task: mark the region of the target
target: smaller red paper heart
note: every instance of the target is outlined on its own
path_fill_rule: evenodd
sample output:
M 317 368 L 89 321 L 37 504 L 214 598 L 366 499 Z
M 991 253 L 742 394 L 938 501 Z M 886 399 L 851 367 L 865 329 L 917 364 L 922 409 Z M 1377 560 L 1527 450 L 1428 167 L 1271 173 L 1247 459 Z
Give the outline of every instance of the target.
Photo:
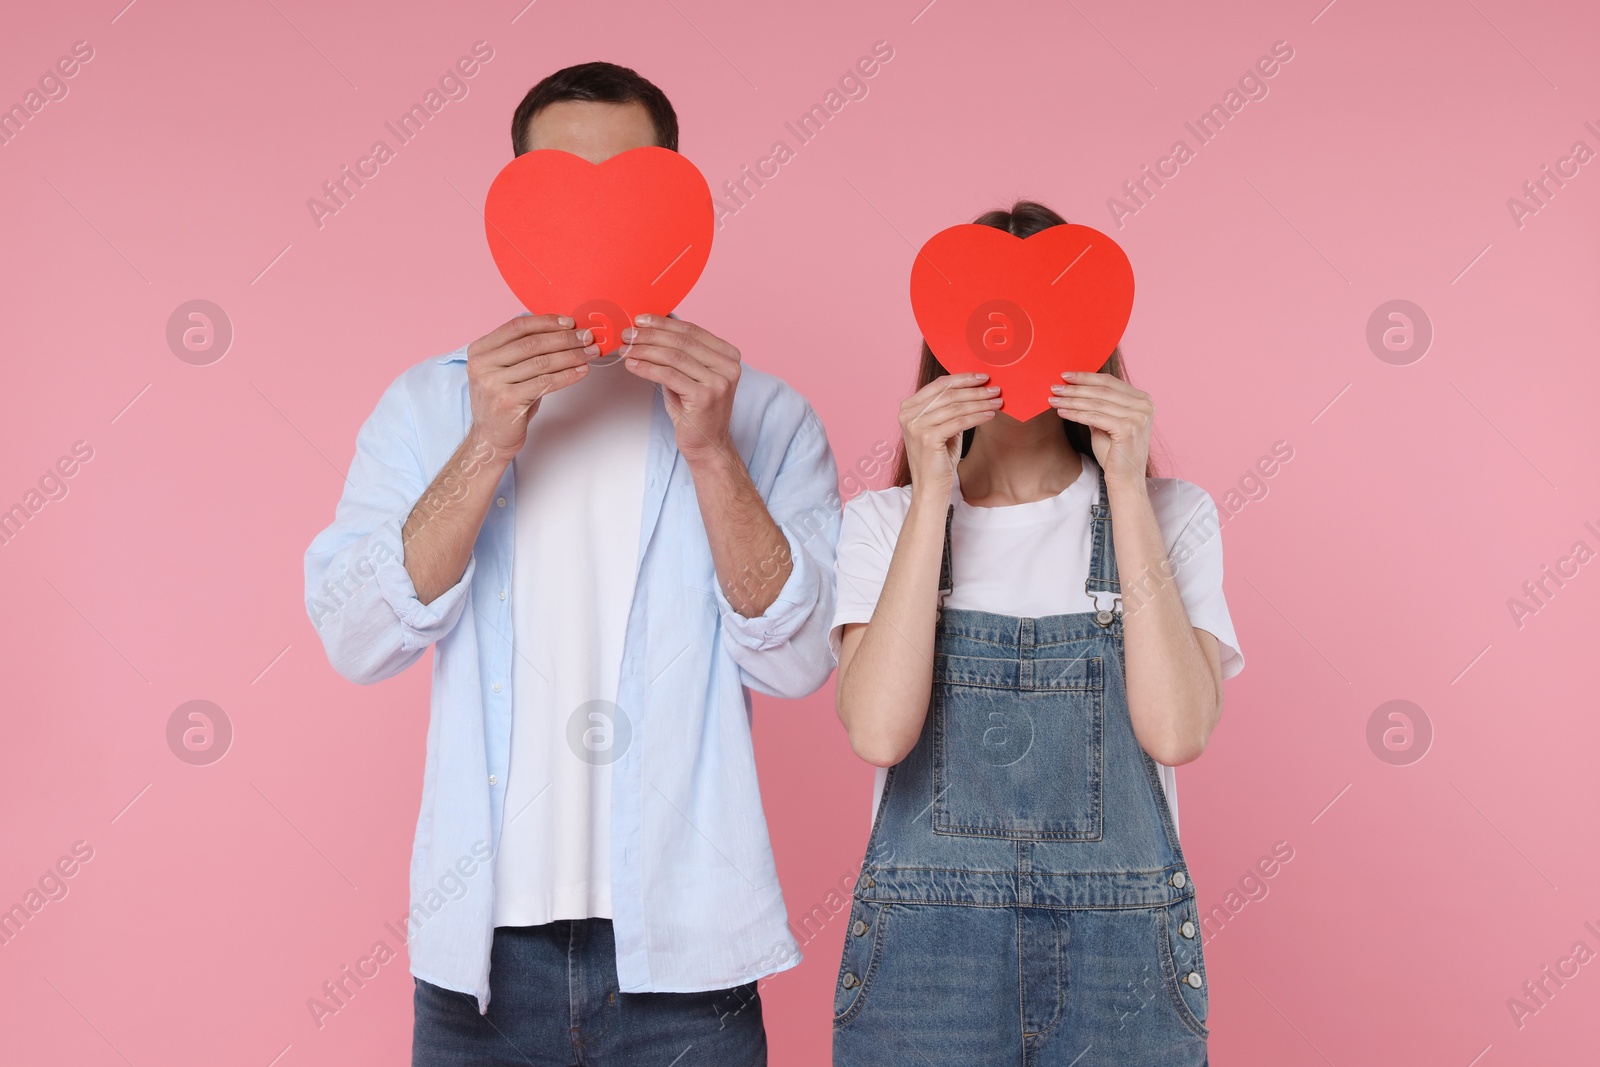
M 677 307 L 699 279 L 709 256 L 714 229 L 714 212 L 706 179 L 686 157 L 668 149 L 650 146 L 622 152 L 596 165 L 576 155 L 552 149 L 533 150 L 514 159 L 499 172 L 488 192 L 483 215 L 491 254 L 507 285 L 531 313 L 572 315 L 578 328 L 591 328 L 603 354 L 620 346 L 619 331 L 640 314 L 666 315 Z
M 1090 227 L 1072 224 L 1053 225 L 1023 240 L 991 226 L 964 223 L 938 232 L 922 246 L 911 269 L 910 290 L 915 320 L 938 361 L 951 373 L 984 371 L 1001 391 L 1004 412 L 1022 421 L 1048 410 L 1051 386 L 1061 384 L 1063 371 L 1098 371 L 1118 344 L 1130 318 L 1134 291 L 1133 271 L 1125 253 L 1110 237 Z

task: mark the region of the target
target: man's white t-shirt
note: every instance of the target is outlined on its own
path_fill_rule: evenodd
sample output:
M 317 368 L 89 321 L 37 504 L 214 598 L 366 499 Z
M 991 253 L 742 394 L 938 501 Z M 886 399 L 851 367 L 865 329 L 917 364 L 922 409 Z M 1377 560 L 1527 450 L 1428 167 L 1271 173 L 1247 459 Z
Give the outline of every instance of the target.
M 616 366 L 596 367 L 581 381 L 545 396 L 530 422 L 526 443 L 514 460 L 514 545 L 510 596 L 514 646 L 511 675 L 513 722 L 503 824 L 495 867 L 494 926 L 538 925 L 562 919 L 611 917 L 610 852 L 610 761 L 615 758 L 616 704 L 624 637 L 635 584 L 654 384 Z
M 954 587 L 944 606 L 1024 617 L 1040 617 L 1096 610 L 1095 602 L 1085 589 L 1092 549 L 1091 507 L 1098 497 L 1098 463 L 1085 454 L 1080 476 L 1058 495 L 1038 501 L 999 507 L 976 507 L 964 501 L 958 479 L 952 491 L 951 560 Z M 1174 580 L 1192 625 L 1218 638 L 1223 679 L 1236 675 L 1245 665 L 1224 596 L 1220 528 L 1216 507 L 1206 490 L 1182 479 L 1158 478 L 1147 481 L 1150 500 L 1174 570 Z M 837 604 L 830 640 L 837 656 L 844 624 L 870 622 L 910 503 L 911 487 L 895 487 L 858 494 L 844 508 L 836 560 Z M 1174 826 L 1178 818 L 1175 769 L 1158 764 Z M 872 811 L 875 818 L 887 771 L 877 768 Z M 1102 593 L 1103 606 L 1109 607 L 1113 596 Z

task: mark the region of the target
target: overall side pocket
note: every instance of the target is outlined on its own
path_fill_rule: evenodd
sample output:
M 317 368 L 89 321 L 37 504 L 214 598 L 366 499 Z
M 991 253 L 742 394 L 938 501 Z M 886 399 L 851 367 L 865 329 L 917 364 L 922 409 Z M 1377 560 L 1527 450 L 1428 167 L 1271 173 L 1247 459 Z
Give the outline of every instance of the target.
M 1160 909 L 1158 927 L 1159 952 L 1166 984 L 1177 1012 L 1184 1025 L 1201 1038 L 1209 1037 L 1208 1025 L 1209 979 L 1204 966 L 1201 928 L 1198 922 L 1196 897 L 1192 895 Z
M 851 908 L 838 977 L 836 981 L 833 1022 L 835 1029 L 844 1026 L 858 1016 L 865 1006 L 873 981 L 882 962 L 889 903 L 856 899 Z

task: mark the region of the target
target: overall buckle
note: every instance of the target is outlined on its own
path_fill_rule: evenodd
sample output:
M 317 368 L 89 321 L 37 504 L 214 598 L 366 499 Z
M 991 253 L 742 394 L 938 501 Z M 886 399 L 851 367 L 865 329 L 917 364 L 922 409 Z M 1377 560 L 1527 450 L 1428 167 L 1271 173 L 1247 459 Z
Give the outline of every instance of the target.
M 1100 606 L 1099 595 L 1101 591 L 1091 591 L 1089 594 L 1094 601 L 1096 608 L 1093 614 L 1093 619 L 1096 624 L 1102 627 L 1110 627 L 1122 614 L 1122 597 L 1118 594 L 1114 595 L 1113 608 L 1109 610 Z

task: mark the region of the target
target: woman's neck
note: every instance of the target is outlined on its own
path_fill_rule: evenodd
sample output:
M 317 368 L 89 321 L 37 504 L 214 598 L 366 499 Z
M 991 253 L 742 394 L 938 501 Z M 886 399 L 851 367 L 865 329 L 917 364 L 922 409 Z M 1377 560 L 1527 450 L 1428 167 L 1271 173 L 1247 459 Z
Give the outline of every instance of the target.
M 957 467 L 963 499 L 973 506 L 996 507 L 1027 503 L 1058 495 L 1079 478 L 1082 471 L 1082 458 L 1067 439 L 1056 411 L 1051 409 L 1024 422 L 1001 413 L 976 429 L 972 446 Z

